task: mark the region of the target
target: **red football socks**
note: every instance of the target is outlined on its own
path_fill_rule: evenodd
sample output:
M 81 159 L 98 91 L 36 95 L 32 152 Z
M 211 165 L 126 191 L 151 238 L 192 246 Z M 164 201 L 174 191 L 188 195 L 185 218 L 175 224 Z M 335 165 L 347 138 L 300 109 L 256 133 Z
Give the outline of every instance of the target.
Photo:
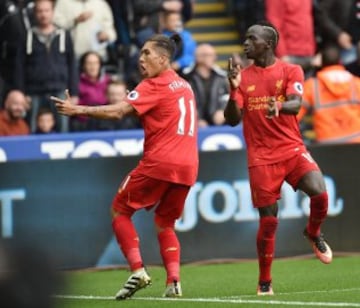
M 260 218 L 259 228 L 257 235 L 257 249 L 259 268 L 259 282 L 271 282 L 272 279 L 271 274 L 271 267 L 274 256 L 275 244 L 275 236 L 278 223 L 278 219 L 273 216 L 268 216 Z
M 131 271 L 134 271 L 143 267 L 143 264 L 140 252 L 139 240 L 138 235 L 134 226 L 131 220 L 131 217 L 124 215 L 119 215 L 113 219 L 112 225 L 116 238 L 123 253 L 129 264 Z
M 326 191 L 318 195 L 310 197 L 310 214 L 307 226 L 307 230 L 311 237 L 312 236 L 319 236 L 320 234 L 320 227 L 322 223 L 325 219 L 327 215 L 328 205 L 328 195 Z
M 158 239 L 160 248 L 160 252 L 167 274 L 167 284 L 171 283 L 175 280 L 179 282 L 180 276 L 180 244 L 174 230 L 170 228 L 166 228 L 165 230 L 161 231 L 158 235 Z

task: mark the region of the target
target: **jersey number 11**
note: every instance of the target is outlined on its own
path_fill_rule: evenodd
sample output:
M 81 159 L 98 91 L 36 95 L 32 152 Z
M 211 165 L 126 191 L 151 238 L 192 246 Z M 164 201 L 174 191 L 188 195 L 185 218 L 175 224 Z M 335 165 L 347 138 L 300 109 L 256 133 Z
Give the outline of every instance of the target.
M 186 116 L 188 113 L 188 109 L 190 109 L 190 124 L 189 129 L 187 133 L 187 135 L 192 136 L 194 135 L 195 119 L 195 109 L 194 102 L 192 99 L 188 101 L 187 105 L 184 97 L 182 97 L 178 100 L 178 104 L 180 112 L 180 117 L 178 123 L 178 125 L 177 134 L 181 135 L 185 135 L 185 120 Z

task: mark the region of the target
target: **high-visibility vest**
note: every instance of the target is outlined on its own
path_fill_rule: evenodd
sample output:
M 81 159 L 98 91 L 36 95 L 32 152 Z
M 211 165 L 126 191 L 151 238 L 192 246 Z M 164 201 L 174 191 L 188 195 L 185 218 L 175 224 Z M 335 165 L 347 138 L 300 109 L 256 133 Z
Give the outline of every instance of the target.
M 316 136 L 316 141 L 320 143 L 351 143 L 360 142 L 360 78 L 353 76 L 340 65 L 336 65 L 324 69 L 318 73 L 316 77 L 311 78 L 305 81 L 304 90 L 303 105 L 298 116 L 299 121 L 307 111 L 311 110 L 313 117 L 313 126 Z

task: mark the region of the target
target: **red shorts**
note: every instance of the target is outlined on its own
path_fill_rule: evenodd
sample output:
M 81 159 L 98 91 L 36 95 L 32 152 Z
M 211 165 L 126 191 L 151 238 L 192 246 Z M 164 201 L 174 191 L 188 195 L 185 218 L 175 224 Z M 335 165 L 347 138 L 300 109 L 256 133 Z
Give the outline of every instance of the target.
M 173 222 L 181 216 L 184 208 L 186 198 L 190 189 L 190 186 L 168 182 L 156 179 L 140 174 L 134 169 L 125 179 L 121 184 L 112 204 L 113 210 L 120 213 L 123 212 L 127 213 L 144 208 L 148 210 L 156 206 L 155 213 L 158 219 L 162 220 L 162 216 L 166 222 Z
M 317 164 L 308 152 L 302 152 L 287 160 L 268 165 L 253 166 L 249 168 L 249 176 L 252 199 L 254 207 L 260 207 L 272 205 L 280 198 L 280 193 L 281 187 L 284 181 L 288 183 L 296 190 L 297 185 L 304 175 L 311 171 L 318 171 L 320 170 Z

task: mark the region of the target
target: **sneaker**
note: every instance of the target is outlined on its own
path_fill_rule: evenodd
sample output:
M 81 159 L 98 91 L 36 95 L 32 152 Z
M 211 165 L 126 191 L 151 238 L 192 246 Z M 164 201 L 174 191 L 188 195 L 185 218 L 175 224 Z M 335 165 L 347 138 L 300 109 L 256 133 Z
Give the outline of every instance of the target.
M 274 295 L 273 288 L 272 290 L 271 282 L 261 282 L 258 284 L 257 291 L 257 295 L 259 296 L 270 295 L 270 296 Z
M 173 283 L 168 284 L 163 295 L 163 297 L 181 297 L 182 295 L 182 291 L 180 282 L 178 282 L 175 280 L 174 279 Z
M 332 262 L 332 251 L 331 249 L 324 239 L 323 234 L 318 235 L 320 236 L 314 237 L 310 236 L 310 235 L 305 227 L 304 233 L 303 231 L 304 237 L 308 239 L 312 247 L 315 254 L 320 261 L 326 264 L 328 264 Z
M 136 272 L 131 275 L 126 282 L 123 287 L 118 292 L 115 297 L 116 300 L 122 300 L 130 298 L 134 293 L 141 289 L 146 287 L 151 284 L 151 278 L 144 269 L 141 270 Z

